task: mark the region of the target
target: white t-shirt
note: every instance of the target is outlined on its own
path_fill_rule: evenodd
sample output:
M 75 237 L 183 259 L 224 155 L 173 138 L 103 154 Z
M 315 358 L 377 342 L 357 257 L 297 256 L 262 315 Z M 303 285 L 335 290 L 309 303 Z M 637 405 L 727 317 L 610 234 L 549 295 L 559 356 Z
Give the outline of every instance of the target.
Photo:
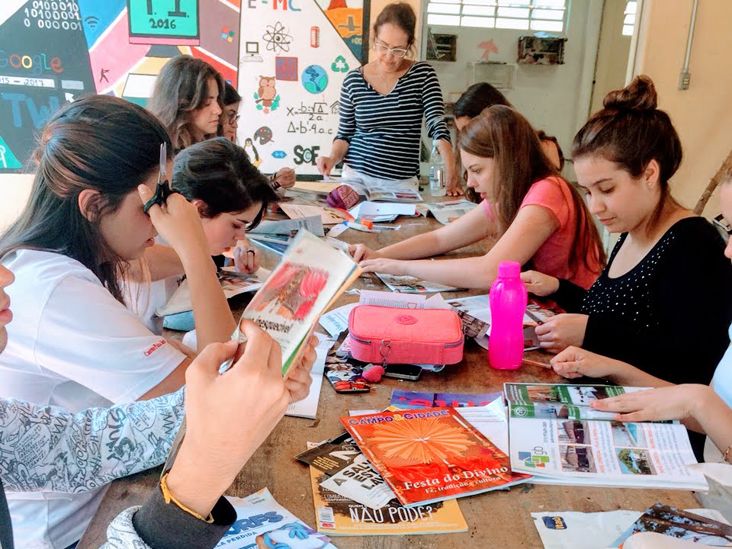
M 717 366 L 711 383 L 711 387 L 728 406 L 732 407 L 732 343 L 731 343 Z M 709 438 L 707 438 L 704 450 L 704 457 L 706 462 L 724 462 L 722 453 L 719 450 Z M 732 325 L 730 324 L 729 333 L 730 338 L 732 342 Z
M 167 377 L 186 358 L 183 354 L 146 328 L 138 318 L 108 292 L 93 273 L 77 261 L 56 253 L 21 249 L 5 257 L 1 263 L 15 274 L 15 282 L 7 288 L 14 317 L 8 328 L 8 344 L 0 359 L 0 395 L 42 404 L 61 406 L 73 412 L 96 406 L 106 407 L 111 404 L 136 400 Z M 101 489 L 84 494 L 28 493 L 8 493 L 8 502 L 13 518 L 16 547 L 64 548 L 79 539 L 92 517 L 103 494 Z M 33 445 L 24 441 L 28 448 L 27 466 L 32 467 L 34 462 Z M 95 456 L 69 456 L 68 459 L 91 460 Z M 51 470 L 47 474 L 62 474 Z
M 156 315 L 156 311 L 167 303 L 177 288 L 179 277 L 171 277 L 147 283 L 127 282 L 124 287 L 124 296 L 127 308 L 140 318 L 145 326 L 152 332 L 156 334 L 162 334 L 164 318 Z

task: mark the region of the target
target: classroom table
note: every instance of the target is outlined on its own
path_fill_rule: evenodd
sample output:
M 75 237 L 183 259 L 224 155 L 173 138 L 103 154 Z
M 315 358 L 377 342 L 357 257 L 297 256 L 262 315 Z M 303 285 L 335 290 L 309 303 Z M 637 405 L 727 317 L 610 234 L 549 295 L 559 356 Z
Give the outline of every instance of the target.
M 386 378 L 368 393 L 348 395 L 336 394 L 326 380 L 322 385 L 317 420 L 285 417 L 246 465 L 226 494 L 243 497 L 267 486 L 278 502 L 311 526 L 316 524 L 308 468 L 294 460 L 292 456 L 306 449 L 306 442 L 326 440 L 342 432 L 338 419 L 353 409 L 378 409 L 387 406 L 393 389 L 441 392 L 501 392 L 504 382 L 558 382 L 562 379 L 549 369 L 525 365 L 516 371 L 499 371 L 488 368 L 487 352 L 472 341 L 466 342 L 463 362 L 438 373 L 424 373 L 418 383 Z M 468 532 L 456 534 L 402 536 L 334 537 L 332 542 L 340 548 L 389 549 L 393 548 L 542 547 L 533 522 L 530 512 L 563 511 L 597 512 L 624 509 L 640 511 L 658 502 L 682 508 L 701 507 L 691 492 L 680 490 L 657 490 L 552 486 L 525 484 L 506 491 L 493 492 L 459 499 L 459 504 L 468 525 Z M 160 467 L 112 483 L 87 531 L 78 545 L 79 549 L 96 548 L 104 541 L 107 524 L 124 508 L 142 503 L 159 482 Z M 438 223 L 431 218 L 400 218 L 398 231 L 366 233 L 349 229 L 338 238 L 349 242 L 361 242 L 375 249 L 437 227 Z M 371 276 L 356 281 L 355 287 L 388 290 Z M 448 255 L 454 257 L 479 254 L 485 245 L 478 244 Z M 357 296 L 342 295 L 333 308 L 358 300 Z M 546 362 L 549 356 L 536 351 L 528 353 L 526 357 Z M 276 260 L 274 255 L 261 254 L 264 266 L 272 266 Z M 485 293 L 473 291 L 444 294 L 450 298 Z

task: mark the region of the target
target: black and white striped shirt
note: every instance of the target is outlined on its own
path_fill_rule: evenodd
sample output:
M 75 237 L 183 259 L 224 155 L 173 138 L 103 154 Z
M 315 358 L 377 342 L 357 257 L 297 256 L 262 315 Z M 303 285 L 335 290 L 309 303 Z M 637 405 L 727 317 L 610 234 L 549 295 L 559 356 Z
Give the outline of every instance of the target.
M 353 169 L 368 176 L 388 179 L 406 179 L 419 175 L 420 142 L 422 121 L 424 115 L 429 138 L 451 140 L 444 118 L 444 104 L 441 90 L 434 68 L 425 62 L 416 62 L 400 77 L 392 91 L 385 95 L 379 93 L 364 79 L 361 68 L 351 71 L 345 78 L 340 95 L 339 128 L 335 139 L 345 140 L 350 144 L 344 161 Z

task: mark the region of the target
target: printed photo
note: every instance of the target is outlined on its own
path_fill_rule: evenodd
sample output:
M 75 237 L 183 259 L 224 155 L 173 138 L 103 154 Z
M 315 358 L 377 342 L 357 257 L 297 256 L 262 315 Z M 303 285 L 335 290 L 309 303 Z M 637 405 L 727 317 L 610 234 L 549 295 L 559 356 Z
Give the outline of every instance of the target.
M 569 421 L 563 421 L 558 424 L 558 439 L 561 444 L 590 444 L 589 425 L 584 421 L 571 420 Z
M 554 385 L 527 385 L 525 388 L 528 397 L 531 402 L 561 402 L 561 397 L 558 391 L 558 387 Z
M 572 403 L 576 405 L 587 406 L 593 401 L 607 398 L 610 396 L 607 391 L 607 387 L 603 386 L 573 386 L 567 386 L 567 391 L 570 397 Z
M 561 467 L 563 472 L 592 473 L 596 472 L 596 467 L 591 447 L 584 446 L 560 445 L 559 448 L 561 460 Z
M 296 263 L 288 262 L 274 272 L 252 301 L 251 306 L 255 311 L 290 320 L 301 321 L 305 319 L 328 281 L 328 271 Z
M 626 423 L 613 421 L 611 424 L 613 440 L 615 447 L 622 447 L 647 448 L 648 444 L 641 425 L 634 423 Z
M 230 292 L 234 295 L 243 291 L 252 285 L 261 283 L 261 280 L 254 274 L 246 274 L 227 271 L 222 270 L 218 272 L 218 278 L 225 294 Z
M 651 461 L 650 456 L 647 450 L 631 448 L 616 449 L 616 451 L 621 470 L 623 474 L 646 475 L 652 475 L 657 473 Z

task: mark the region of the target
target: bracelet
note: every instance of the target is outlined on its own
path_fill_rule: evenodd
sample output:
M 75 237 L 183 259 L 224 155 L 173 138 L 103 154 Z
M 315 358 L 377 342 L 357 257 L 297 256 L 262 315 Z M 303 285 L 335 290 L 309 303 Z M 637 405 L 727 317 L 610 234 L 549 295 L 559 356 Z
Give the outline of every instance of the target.
M 206 518 L 191 509 L 176 499 L 171 493 L 167 485 L 167 479 L 169 471 L 161 477 L 160 486 L 164 500 L 166 504 L 174 503 L 180 509 L 190 515 L 211 525 L 214 521 L 213 515 L 210 512 L 208 517 Z
M 728 463 L 732 463 L 729 458 L 732 458 L 731 452 L 732 454 L 732 444 L 730 444 L 723 453 L 723 460 Z

